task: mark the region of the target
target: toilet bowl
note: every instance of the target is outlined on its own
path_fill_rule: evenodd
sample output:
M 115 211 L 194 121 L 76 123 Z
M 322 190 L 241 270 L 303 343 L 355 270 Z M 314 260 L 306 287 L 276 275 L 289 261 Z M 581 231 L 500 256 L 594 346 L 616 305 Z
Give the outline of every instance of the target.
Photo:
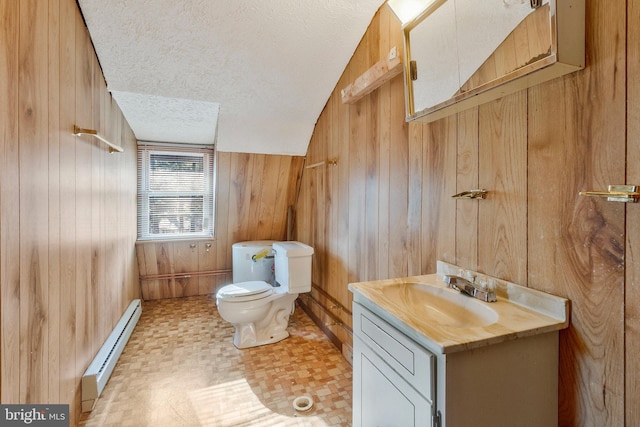
M 275 287 L 263 280 L 253 280 L 231 284 L 221 288 L 216 295 L 216 302 L 220 316 L 235 327 L 233 342 L 237 348 L 246 348 L 275 343 L 288 337 L 288 321 L 295 308 L 295 301 L 299 292 L 308 292 L 311 288 L 311 264 L 312 248 L 299 242 L 276 242 L 272 244 L 275 255 Z M 236 256 L 256 262 L 254 255 L 247 256 L 247 245 L 237 251 L 235 245 L 232 255 L 234 259 L 234 268 L 248 268 L 253 266 L 246 266 L 236 262 Z M 248 245 L 249 250 L 264 255 L 264 248 Z M 243 274 L 239 274 L 240 277 L 248 277 Z

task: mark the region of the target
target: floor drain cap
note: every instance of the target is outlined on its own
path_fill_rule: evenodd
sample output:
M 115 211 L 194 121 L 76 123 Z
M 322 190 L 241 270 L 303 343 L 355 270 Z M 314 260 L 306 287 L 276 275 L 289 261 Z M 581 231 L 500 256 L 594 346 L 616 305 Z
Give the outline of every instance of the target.
M 313 406 L 314 403 L 312 398 L 311 397 L 307 395 L 296 397 L 293 402 L 293 407 L 296 411 L 303 412 L 310 410 Z

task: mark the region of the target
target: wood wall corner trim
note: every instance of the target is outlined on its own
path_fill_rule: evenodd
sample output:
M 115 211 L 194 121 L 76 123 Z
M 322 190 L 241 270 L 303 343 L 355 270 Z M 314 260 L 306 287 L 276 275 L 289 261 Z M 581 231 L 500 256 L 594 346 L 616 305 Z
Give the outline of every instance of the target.
M 342 104 L 353 104 L 399 74 L 403 71 L 401 56 L 394 46 L 390 51 L 388 57 L 379 61 L 357 78 L 343 90 L 341 92 Z

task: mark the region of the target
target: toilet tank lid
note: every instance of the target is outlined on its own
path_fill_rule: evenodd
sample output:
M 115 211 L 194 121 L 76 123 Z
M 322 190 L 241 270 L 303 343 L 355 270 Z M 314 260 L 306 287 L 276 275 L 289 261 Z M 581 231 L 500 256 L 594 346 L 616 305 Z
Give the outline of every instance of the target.
M 233 248 L 247 247 L 248 248 L 260 248 L 266 246 L 270 246 L 276 241 L 270 240 L 261 240 L 257 241 L 249 241 L 237 242 L 232 245 Z
M 293 257 L 310 256 L 314 253 L 314 249 L 311 247 L 303 243 L 295 241 L 287 241 L 285 242 L 275 242 L 273 245 L 273 250 L 278 254 L 284 254 L 285 256 L 290 258 Z

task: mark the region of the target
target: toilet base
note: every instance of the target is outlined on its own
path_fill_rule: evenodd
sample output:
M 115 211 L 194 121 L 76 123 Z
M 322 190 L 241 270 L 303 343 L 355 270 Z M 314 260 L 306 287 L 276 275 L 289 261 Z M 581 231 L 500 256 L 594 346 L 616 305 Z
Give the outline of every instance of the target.
M 297 294 L 285 294 L 272 303 L 269 312 L 264 320 L 249 323 L 235 324 L 235 330 L 233 338 L 233 343 L 237 348 L 241 349 L 271 344 L 281 341 L 289 336 L 287 329 L 289 318 L 294 311 Z
M 251 330 L 247 330 L 247 327 L 252 327 L 253 323 L 249 325 L 237 325 L 233 338 L 233 344 L 239 349 L 249 348 L 254 347 L 276 343 L 288 337 L 289 335 L 288 331 L 283 331 L 262 339 L 258 339 L 255 334 L 255 331 Z

